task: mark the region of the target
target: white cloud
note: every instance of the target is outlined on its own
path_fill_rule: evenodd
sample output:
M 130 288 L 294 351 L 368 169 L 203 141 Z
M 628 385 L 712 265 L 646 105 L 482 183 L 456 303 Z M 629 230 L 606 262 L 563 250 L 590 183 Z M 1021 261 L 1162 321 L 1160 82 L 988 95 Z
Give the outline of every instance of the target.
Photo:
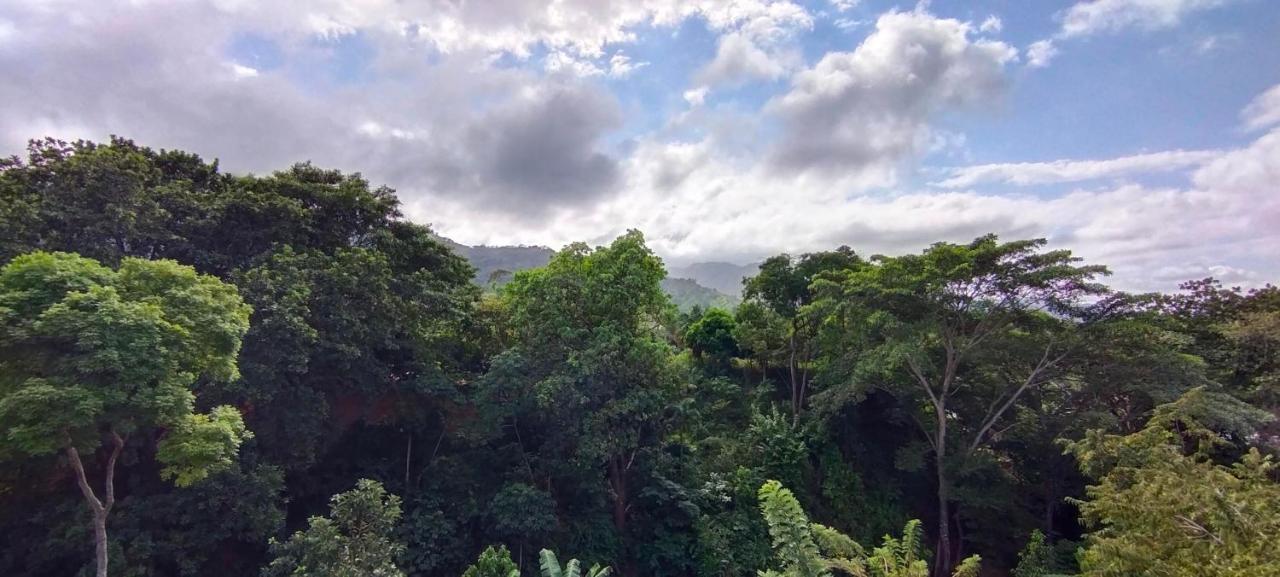
M 990 15 L 984 20 L 979 27 L 979 31 L 983 33 L 997 33 L 1001 31 L 1003 27 L 1002 19 L 994 15 Z
M 1059 51 L 1052 40 L 1040 40 L 1033 43 L 1027 47 L 1027 56 L 1028 66 L 1035 68 L 1046 67 L 1059 52 Z
M 688 90 L 683 93 L 684 100 L 691 106 L 697 107 L 704 104 L 706 96 L 709 91 L 709 90 L 706 86 Z
M 635 62 L 628 56 L 621 52 L 617 52 L 610 58 L 609 67 L 609 75 L 613 77 L 626 77 L 632 72 L 649 64 L 648 62 Z
M 1280 85 L 1276 85 L 1254 99 L 1241 113 L 1241 118 L 1245 129 L 1251 131 L 1259 130 L 1280 123 Z
M 251 78 L 259 76 L 259 71 L 254 68 L 236 63 L 229 63 L 229 67 L 234 77 L 238 79 Z
M 860 4 L 860 0 L 829 0 L 830 5 L 838 11 L 843 12 L 850 10 L 856 7 Z
M 1065 38 L 1121 31 L 1132 28 L 1152 30 L 1176 26 L 1189 15 L 1226 4 L 1230 0 L 1094 0 L 1078 2 L 1063 13 L 1060 36 Z
M 697 74 L 698 82 L 706 86 L 730 85 L 739 84 L 748 80 L 770 80 L 779 78 L 787 72 L 787 66 L 775 55 L 768 53 L 757 46 L 753 40 L 741 33 L 729 33 L 719 39 L 716 57 Z
M 931 184 L 945 188 L 967 188 L 982 184 L 1010 184 L 1019 186 L 1073 182 L 1120 177 L 1146 173 L 1178 171 L 1205 164 L 1223 155 L 1220 151 L 1191 151 L 1175 150 L 1102 160 L 1059 160 L 1047 162 L 1007 163 L 963 167 L 950 170 L 946 179 Z
M 586 77 L 602 75 L 606 72 L 589 59 L 574 56 L 565 52 L 556 51 L 548 54 L 544 59 L 544 68 L 547 72 L 568 74 L 582 77 Z
M 1032 67 L 1045 67 L 1060 52 L 1055 41 L 1111 33 L 1116 33 L 1131 29 L 1150 31 L 1175 27 L 1191 15 L 1227 4 L 1235 0 L 1080 0 L 1058 15 L 1062 25 L 1054 36 L 1032 43 L 1028 48 L 1028 65 Z M 1199 52 L 1203 53 L 1213 49 L 1216 40 L 1211 38 L 1196 47 Z
M 829 52 L 818 63 L 792 77 L 790 91 L 771 100 L 767 109 L 781 120 L 783 135 L 771 156 L 772 165 L 786 170 L 852 177 L 868 185 L 888 185 L 894 182 L 897 164 L 926 148 L 931 140 L 929 122 L 935 114 L 959 107 L 988 104 L 1004 93 L 1004 65 L 1016 57 L 1016 50 L 999 41 L 969 38 L 974 29 L 970 23 L 936 17 L 923 11 L 885 13 L 877 20 L 876 29 L 852 52 Z

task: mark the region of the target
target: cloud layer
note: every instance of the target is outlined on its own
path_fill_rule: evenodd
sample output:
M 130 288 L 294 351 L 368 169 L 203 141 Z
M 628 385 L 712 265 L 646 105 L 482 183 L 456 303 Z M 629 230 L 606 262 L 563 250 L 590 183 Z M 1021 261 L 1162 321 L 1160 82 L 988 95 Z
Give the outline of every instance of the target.
M 1209 0 L 1095 0 L 1043 15 L 1048 30 L 1022 54 L 1001 37 L 1015 21 L 979 11 L 973 21 L 934 14 L 924 7 L 878 13 L 860 2 L 809 3 L 763 0 L 495 0 L 488 2 L 357 0 L 254 2 L 227 0 L 168 2 L 54 0 L 0 5 L 1 141 L 5 154 L 20 152 L 27 137 L 100 138 L 119 133 L 153 146 L 186 148 L 219 159 L 232 172 L 263 172 L 303 160 L 363 173 L 398 189 L 410 216 L 466 243 L 532 243 L 600 242 L 638 226 L 673 263 L 718 259 L 748 262 L 776 252 L 818 250 L 847 243 L 863 253 L 915 251 L 936 240 L 964 241 L 991 231 L 1009 237 L 1043 237 L 1117 269 L 1117 285 L 1140 289 L 1169 289 L 1185 278 L 1212 274 L 1256 284 L 1280 273 L 1272 253 L 1280 228 L 1275 186 L 1280 178 L 1280 85 L 1256 96 L 1239 114 L 1236 145 L 1133 152 L 1112 158 L 1035 158 L 956 167 L 976 138 L 972 124 L 997 114 L 1028 67 L 1045 67 L 1069 39 L 1168 28 L 1230 2 Z M 691 26 L 707 35 L 706 53 L 654 50 L 654 44 L 679 44 Z M 829 29 L 820 50 L 808 41 Z

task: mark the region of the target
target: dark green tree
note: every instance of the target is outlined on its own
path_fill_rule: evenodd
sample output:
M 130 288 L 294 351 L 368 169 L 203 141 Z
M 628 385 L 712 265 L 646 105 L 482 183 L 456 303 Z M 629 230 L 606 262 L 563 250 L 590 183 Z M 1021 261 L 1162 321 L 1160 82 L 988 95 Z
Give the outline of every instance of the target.
M 833 357 L 823 360 L 835 404 L 856 397 L 868 388 L 881 388 L 899 397 L 903 405 L 922 409 L 913 415 L 932 453 L 937 485 L 937 544 L 934 570 L 942 576 L 951 573 L 956 544 L 951 537 L 954 463 L 987 447 L 993 430 L 1028 391 L 1033 391 L 1062 374 L 1069 359 L 1084 339 L 1080 327 L 1105 315 L 1112 303 L 1106 300 L 1089 307 L 1084 303 L 1107 292 L 1092 279 L 1107 272 L 1101 266 L 1080 266 L 1068 250 L 1040 252 L 1045 240 L 1002 242 L 989 235 L 967 244 L 938 243 L 918 255 L 876 258 L 870 263 L 829 274 L 815 286 L 822 297 L 811 313 L 820 314 Z
M 783 331 L 782 335 L 757 334 L 752 340 L 755 353 L 760 356 L 762 365 L 768 366 L 768 360 L 782 358 L 790 388 L 790 404 L 793 421 L 797 423 L 805 407 L 813 374 L 811 364 L 817 353 L 815 338 L 819 317 L 805 314 L 805 307 L 812 303 L 815 297 L 811 284 L 822 274 L 857 267 L 863 262 L 849 247 L 842 247 L 834 251 L 804 254 L 796 260 L 786 253 L 767 259 L 760 267 L 759 274 L 744 281 L 744 304 L 753 303 L 766 307 L 771 315 L 762 311 L 744 311 L 745 320 L 754 321 L 751 325 L 753 331 Z M 781 350 L 770 350 L 769 343 L 780 343 Z M 771 316 L 783 322 L 771 322 Z

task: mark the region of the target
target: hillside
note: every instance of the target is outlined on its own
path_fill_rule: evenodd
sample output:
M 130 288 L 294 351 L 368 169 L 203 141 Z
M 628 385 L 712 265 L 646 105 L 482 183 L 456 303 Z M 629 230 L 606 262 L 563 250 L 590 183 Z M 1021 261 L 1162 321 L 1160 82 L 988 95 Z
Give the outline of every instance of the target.
M 755 266 L 743 267 L 726 263 L 698 263 L 690 266 L 669 271 L 669 275 L 662 283 L 662 288 L 679 308 L 686 311 L 696 305 L 705 309 L 710 307 L 733 308 L 739 300 L 739 290 L 729 292 L 701 281 L 700 277 L 688 278 L 690 272 L 702 272 L 706 278 L 722 287 L 732 286 L 727 280 L 739 272 L 749 268 L 751 272 L 743 274 L 754 274 Z M 466 258 L 477 269 L 474 281 L 483 286 L 500 285 L 510 280 L 512 274 L 519 271 L 547 265 L 555 251 L 544 246 L 505 246 L 465 245 L 446 238 L 439 238 L 456 253 Z M 678 276 L 676 270 L 682 271 Z

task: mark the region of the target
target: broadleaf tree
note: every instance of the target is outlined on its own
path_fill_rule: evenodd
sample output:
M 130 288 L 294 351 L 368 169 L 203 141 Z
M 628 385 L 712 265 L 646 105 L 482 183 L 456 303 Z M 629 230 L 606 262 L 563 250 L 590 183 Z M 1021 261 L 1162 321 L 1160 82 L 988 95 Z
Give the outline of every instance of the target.
M 131 435 L 167 430 L 157 448 L 157 457 L 165 466 L 163 475 L 188 486 L 233 463 L 240 443 L 250 436 L 235 407 L 218 407 L 208 414 L 195 414 L 192 388 L 200 378 L 232 379 L 237 376 L 236 357 L 247 328 L 250 310 L 233 287 L 173 262 L 124 258 L 117 271 L 75 254 L 38 252 L 17 257 L 0 269 L 0 438 L 2 453 L 35 456 L 62 453 L 93 516 L 96 574 L 105 577 L 108 567 L 107 518 L 116 502 L 115 469 Z M 107 452 L 97 489 L 86 464 L 100 448 Z
M 994 430 L 1025 393 L 1060 375 L 1081 339 L 1080 327 L 1108 311 L 1107 289 L 1094 280 L 1107 272 L 1103 266 L 1079 265 L 1079 259 L 1066 250 L 1042 251 L 1045 240 L 1000 242 L 990 234 L 966 244 L 936 243 L 920 254 L 876 258 L 866 264 L 829 273 L 814 283 L 819 297 L 809 312 L 822 317 L 823 339 L 830 339 L 832 355 L 822 361 L 831 398 L 837 403 L 875 387 L 897 396 L 905 407 L 920 407 L 912 414 L 934 457 L 938 508 L 935 575 L 950 575 L 956 548 L 951 536 L 953 467 L 987 445 Z

